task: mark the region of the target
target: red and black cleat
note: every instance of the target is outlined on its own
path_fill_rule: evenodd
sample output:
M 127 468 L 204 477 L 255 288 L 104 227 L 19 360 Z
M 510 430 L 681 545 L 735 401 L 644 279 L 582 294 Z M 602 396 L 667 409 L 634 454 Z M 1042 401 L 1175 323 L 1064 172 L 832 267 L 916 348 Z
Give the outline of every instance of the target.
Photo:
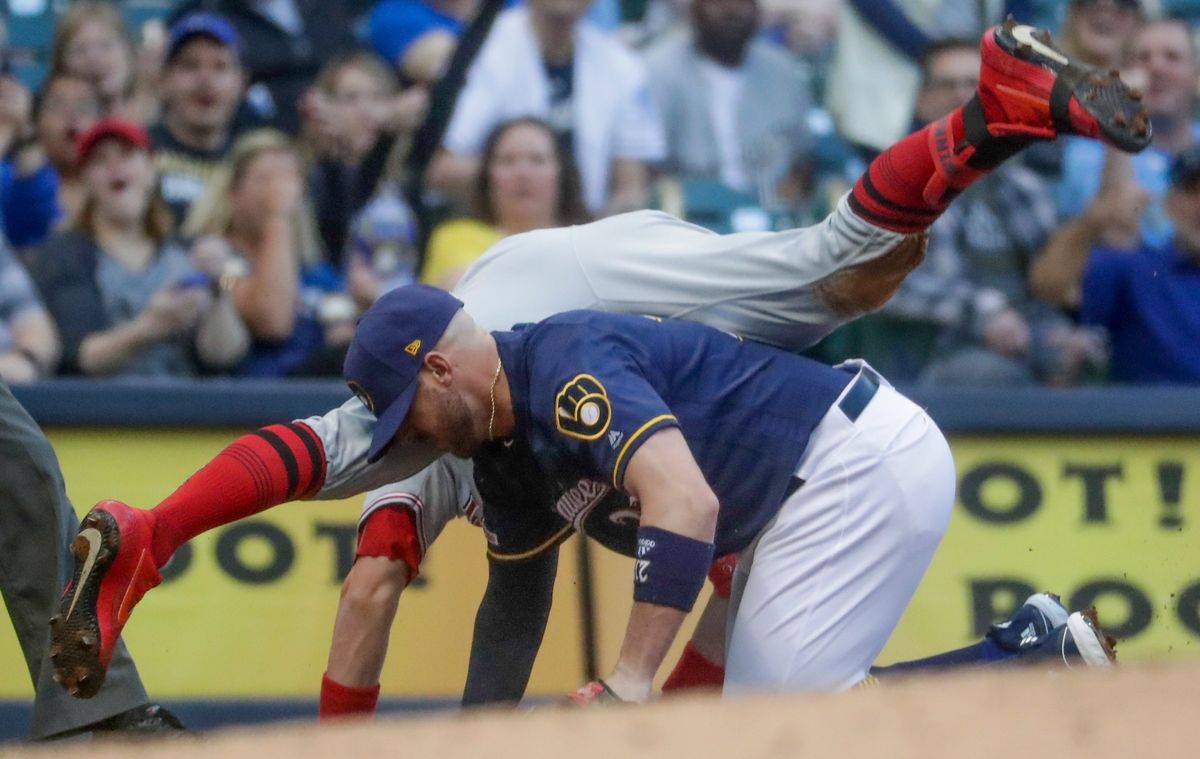
M 115 501 L 102 501 L 89 512 L 71 546 L 74 563 L 73 576 L 61 600 L 58 612 L 50 619 L 51 631 L 50 654 L 54 669 L 54 679 L 73 696 L 83 698 L 93 697 L 102 686 L 116 643 L 133 607 L 147 591 L 160 583 L 161 578 L 151 554 L 152 520 L 148 513 Z
M 979 95 L 986 115 L 988 132 L 994 137 L 1010 136 L 1049 139 L 1062 134 L 1075 134 L 1100 139 L 1126 152 L 1138 152 L 1150 144 L 1152 131 L 1148 115 L 1141 103 L 1141 94 L 1121 81 L 1117 71 L 1106 72 L 1072 60 L 1054 46 L 1051 36 L 1046 30 L 1019 24 L 1012 17 L 985 33 L 981 49 L 982 61 Z

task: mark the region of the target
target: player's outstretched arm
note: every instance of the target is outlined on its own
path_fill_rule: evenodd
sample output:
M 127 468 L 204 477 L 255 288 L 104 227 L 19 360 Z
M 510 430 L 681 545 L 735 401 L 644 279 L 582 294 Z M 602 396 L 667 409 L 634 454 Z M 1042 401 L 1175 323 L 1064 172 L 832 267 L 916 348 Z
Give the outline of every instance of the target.
M 346 715 L 366 715 L 374 712 L 380 689 L 380 677 L 385 659 L 391 627 L 397 611 L 399 598 L 408 583 L 410 571 L 405 561 L 379 556 L 361 556 L 356 559 L 343 585 L 337 612 L 326 673 L 322 681 L 319 714 L 322 719 Z
M 556 545 L 525 561 L 490 560 L 488 585 L 477 614 L 463 705 L 470 706 L 501 702 L 517 703 L 524 694 L 536 656 L 541 644 L 552 603 L 554 579 L 557 571 L 558 549 Z
M 642 702 L 649 698 L 653 680 L 683 620 L 694 604 L 712 561 L 718 501 L 703 476 L 679 428 L 666 428 L 654 434 L 637 449 L 626 470 L 623 488 L 642 504 L 635 569 L 635 601 L 617 665 L 604 683 L 621 700 Z

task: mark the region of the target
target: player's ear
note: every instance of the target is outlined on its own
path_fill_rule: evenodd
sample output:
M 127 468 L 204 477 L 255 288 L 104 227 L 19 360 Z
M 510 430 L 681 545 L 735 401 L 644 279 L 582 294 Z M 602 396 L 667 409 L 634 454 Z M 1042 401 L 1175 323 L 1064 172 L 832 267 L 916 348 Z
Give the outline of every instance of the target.
M 452 368 L 449 359 L 446 355 L 436 351 L 432 351 L 425 355 L 424 362 L 425 366 L 431 373 L 432 377 L 437 384 L 443 386 L 449 385 L 452 375 Z

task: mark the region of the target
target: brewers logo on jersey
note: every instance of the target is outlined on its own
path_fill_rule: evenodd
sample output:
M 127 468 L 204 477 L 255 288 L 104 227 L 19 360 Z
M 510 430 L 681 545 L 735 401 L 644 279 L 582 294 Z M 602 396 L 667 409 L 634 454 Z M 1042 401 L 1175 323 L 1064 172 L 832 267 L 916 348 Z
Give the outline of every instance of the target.
M 599 380 L 589 374 L 578 374 L 557 393 L 555 404 L 555 421 L 558 431 L 571 437 L 589 441 L 598 439 L 607 431 L 612 417 L 612 411 L 606 390 Z

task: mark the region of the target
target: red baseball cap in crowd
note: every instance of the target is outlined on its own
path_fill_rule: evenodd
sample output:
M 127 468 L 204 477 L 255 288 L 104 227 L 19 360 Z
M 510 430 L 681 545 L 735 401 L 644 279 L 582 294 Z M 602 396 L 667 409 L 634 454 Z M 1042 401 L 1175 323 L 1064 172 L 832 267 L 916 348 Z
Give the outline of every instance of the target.
M 85 164 L 91 152 L 101 140 L 109 138 L 117 138 L 134 147 L 149 152 L 151 147 L 148 135 L 142 127 L 134 122 L 116 117 L 106 117 L 97 122 L 79 137 L 76 143 L 76 163 L 80 168 Z

